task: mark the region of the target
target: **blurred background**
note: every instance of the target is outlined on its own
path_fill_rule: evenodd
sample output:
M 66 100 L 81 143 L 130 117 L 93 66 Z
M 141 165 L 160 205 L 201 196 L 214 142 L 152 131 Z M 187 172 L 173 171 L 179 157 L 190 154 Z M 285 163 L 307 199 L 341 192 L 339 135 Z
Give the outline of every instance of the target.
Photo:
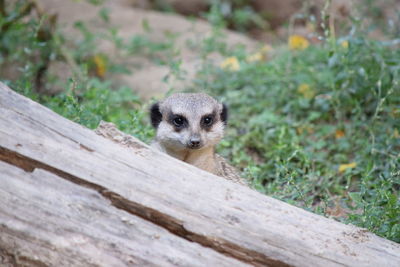
M 329 15 L 334 21 L 335 25 L 341 29 L 346 29 L 353 19 L 359 18 L 363 17 L 364 23 L 384 24 L 388 23 L 393 23 L 393 29 L 398 22 L 398 12 L 400 2 L 395 0 L 379 0 L 375 1 L 367 0 L 350 1 L 342 0 L 333 0 L 328 2 L 324 0 L 312 0 L 308 1 L 292 0 L 281 1 L 273 0 L 235 0 L 227 1 L 219 0 L 215 1 L 205 0 L 192 0 L 186 1 L 172 0 L 146 1 L 138 0 L 136 1 L 132 0 L 132 6 L 147 9 L 151 9 L 166 12 L 175 12 L 187 16 L 193 16 L 205 19 L 213 24 L 220 24 L 230 29 L 244 33 L 249 36 L 258 40 L 267 41 L 277 41 L 287 39 L 288 29 L 288 24 L 292 22 L 295 33 L 310 34 L 321 26 L 322 16 L 321 12 L 325 10 L 325 15 Z M 376 28 L 370 31 L 370 35 L 377 38 L 383 37 L 381 32 L 382 28 Z

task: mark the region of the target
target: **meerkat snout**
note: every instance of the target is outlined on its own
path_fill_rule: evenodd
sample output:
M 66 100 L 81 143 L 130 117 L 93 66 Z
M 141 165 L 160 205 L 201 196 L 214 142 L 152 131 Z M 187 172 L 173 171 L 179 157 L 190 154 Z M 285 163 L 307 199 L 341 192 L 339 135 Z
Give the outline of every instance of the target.
M 202 144 L 201 143 L 200 135 L 198 134 L 194 134 L 196 135 L 191 136 L 188 143 L 188 147 L 192 149 L 196 149 L 201 147 Z

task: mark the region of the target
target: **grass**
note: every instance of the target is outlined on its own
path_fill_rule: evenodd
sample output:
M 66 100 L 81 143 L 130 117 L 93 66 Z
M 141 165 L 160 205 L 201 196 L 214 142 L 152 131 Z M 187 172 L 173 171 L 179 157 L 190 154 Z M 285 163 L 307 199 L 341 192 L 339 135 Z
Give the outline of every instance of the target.
M 368 39 L 354 21 L 352 33 L 339 38 L 328 32 L 319 44 L 308 44 L 301 49 L 291 49 L 285 44 L 271 52 L 261 52 L 261 57 L 252 57 L 242 48 L 228 49 L 222 38 L 217 34 L 199 44 L 194 44 L 203 56 L 217 51 L 227 58 L 234 59 L 239 65 L 235 68 L 216 66 L 205 61 L 192 87 L 187 90 L 196 91 L 203 88 L 229 105 L 231 114 L 226 137 L 217 150 L 240 169 L 256 190 L 308 210 L 368 229 L 378 235 L 400 243 L 400 90 L 399 86 L 400 50 L 389 43 Z M 137 137 L 146 142 L 150 141 L 154 133 L 147 120 L 147 105 L 127 87 L 116 88 L 112 82 L 102 78 L 100 69 L 103 63 L 109 70 L 124 72 L 125 68 L 116 64 L 104 55 L 94 60 L 99 55 L 95 46 L 96 37 L 81 24 L 76 25 L 82 32 L 78 49 L 62 47 L 60 40 L 64 37 L 50 27 L 45 17 L 15 20 L 0 37 L 0 65 L 12 61 L 21 67 L 18 79 L 5 81 L 15 90 L 47 106 L 65 117 L 91 128 L 95 128 L 100 120 L 113 121 L 122 130 Z M 152 55 L 166 53 L 161 63 L 171 67 L 174 74 L 179 75 L 176 58 L 170 56 L 174 40 L 169 38 L 163 43 L 152 43 L 145 35 L 135 36 L 126 43 L 119 39 L 114 29 L 107 38 L 114 40 L 117 47 L 129 55 L 141 54 Z M 44 94 L 38 87 L 38 75 L 49 59 L 68 59 L 73 62 L 74 73 L 62 93 Z M 21 9 L 22 4 L 8 9 L 10 13 L 0 17 L 0 27 L 6 25 Z M 217 5 L 208 16 L 217 16 Z M 44 80 L 42 84 L 52 87 L 49 81 Z M 43 40 L 41 31 L 48 34 Z
M 245 56 L 238 53 L 230 55 L 239 58 L 240 70 L 229 71 L 218 68 L 204 70 L 204 78 L 196 81 L 196 87 L 202 87 L 229 103 L 231 108 L 231 127 L 220 149 L 221 154 L 231 159 L 234 164 L 244 169 L 244 176 L 249 177 L 257 190 L 300 207 L 358 225 L 400 243 L 400 206 L 399 199 L 400 177 L 398 171 L 400 167 L 399 111 L 400 101 L 399 75 L 400 51 L 386 47 L 378 42 L 359 38 L 351 38 L 348 48 L 340 47 L 335 51 L 327 44 L 314 45 L 302 51 L 281 51 L 272 59 L 262 62 L 248 63 Z

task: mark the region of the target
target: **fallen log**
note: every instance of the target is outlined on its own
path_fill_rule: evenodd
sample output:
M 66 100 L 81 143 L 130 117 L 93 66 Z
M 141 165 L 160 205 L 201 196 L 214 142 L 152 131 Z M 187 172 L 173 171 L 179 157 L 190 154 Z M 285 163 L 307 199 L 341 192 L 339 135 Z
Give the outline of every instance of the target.
M 0 163 L 0 232 L 0 261 L 12 264 L 24 262 L 34 265 L 160 265 L 211 265 L 303 266 L 400 266 L 400 245 L 377 236 L 363 229 L 337 222 L 292 206 L 193 167 L 152 149 L 134 138 L 127 146 L 120 145 L 62 117 L 0 84 Z
M 202 266 L 204 261 L 213 266 L 245 265 L 245 264 L 197 244 L 183 239 L 152 223 L 135 216 L 131 216 L 122 210 L 115 208 L 97 192 L 62 179 L 53 173 L 40 169 L 36 169 L 32 172 L 26 172 L 14 166 L 0 161 L 1 178 L 0 183 L 0 265 L 33 266 L 110 266 L 137 265 L 141 266 L 154 265 L 185 265 L 195 265 Z

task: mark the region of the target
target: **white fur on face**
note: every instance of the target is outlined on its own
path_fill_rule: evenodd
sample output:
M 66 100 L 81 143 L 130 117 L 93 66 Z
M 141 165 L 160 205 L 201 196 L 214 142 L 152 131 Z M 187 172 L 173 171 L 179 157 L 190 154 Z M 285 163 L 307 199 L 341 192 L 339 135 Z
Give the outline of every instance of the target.
M 206 148 L 217 145 L 223 137 L 224 131 L 224 124 L 219 121 L 214 124 L 211 129 L 207 131 L 203 129 L 199 126 L 194 128 L 198 131 L 192 131 L 193 127 L 190 126 L 181 130 L 180 132 L 175 131 L 174 127 L 167 122 L 162 121 L 159 126 L 157 132 L 157 141 L 165 147 L 175 151 L 184 150 L 188 149 L 187 145 L 193 134 L 199 134 L 201 139 L 202 147 L 198 149 Z M 197 124 L 200 124 L 200 121 L 197 121 Z
M 159 124 L 157 131 L 157 141 L 165 147 L 173 150 L 177 150 L 177 151 L 186 149 L 189 132 L 188 131 L 184 131 L 176 132 L 173 126 L 168 123 L 169 122 L 163 121 Z
M 160 106 L 163 117 L 162 122 L 158 125 L 157 132 L 157 141 L 163 146 L 168 149 L 176 151 L 185 150 L 189 149 L 188 144 L 193 135 L 201 137 L 201 146 L 196 150 L 212 147 L 219 143 L 223 137 L 224 129 L 224 123 L 220 120 L 220 116 L 222 109 L 222 104 L 218 103 L 216 100 L 205 94 L 176 94 L 166 99 Z M 188 123 L 187 127 L 185 127 L 177 131 L 174 127 L 168 120 L 168 114 L 175 114 L 185 117 Z M 215 114 L 214 122 L 210 128 L 206 129 L 201 127 L 201 121 L 204 115 Z
M 216 122 L 209 131 L 202 130 L 201 132 L 202 138 L 204 141 L 204 145 L 208 147 L 217 145 L 221 140 L 223 138 L 224 132 L 224 124 L 220 121 Z

